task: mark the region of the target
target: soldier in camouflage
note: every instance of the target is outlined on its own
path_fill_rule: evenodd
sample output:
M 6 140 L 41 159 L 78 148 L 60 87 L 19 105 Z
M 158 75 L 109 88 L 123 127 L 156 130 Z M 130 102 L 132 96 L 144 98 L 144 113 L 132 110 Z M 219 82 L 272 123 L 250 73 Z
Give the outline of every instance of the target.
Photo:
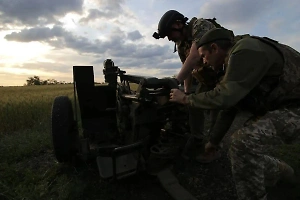
M 216 27 L 222 27 L 212 19 L 193 18 L 187 23 L 188 18 L 187 18 L 177 11 L 173 10 L 168 10 L 162 17 L 158 25 L 158 32 L 152 35 L 157 39 L 167 36 L 169 40 L 175 42 L 175 47 L 174 52 L 176 52 L 176 45 L 180 59 L 183 64 L 182 68 L 176 78 L 178 82 L 184 82 L 184 90 L 186 94 L 191 92 L 192 77 L 198 80 L 199 83 L 196 89 L 195 93 L 208 91 L 214 88 L 217 80 L 217 74 L 211 68 L 204 66 L 202 60 L 199 59 L 195 43 L 198 40 L 209 30 Z M 201 143 L 203 139 L 204 123 L 204 113 L 202 109 L 189 109 L 189 122 L 192 136 L 187 143 L 183 154 L 184 158 L 188 158 L 188 150 L 197 143 Z M 212 127 L 217 117 L 217 111 L 212 111 L 210 114 L 210 127 Z
M 213 90 L 203 93 L 187 95 L 176 89 L 172 89 L 170 95 L 171 101 L 177 102 L 204 109 L 224 109 L 225 115 L 220 112 L 209 142 L 205 146 L 206 153 L 215 149 L 224 136 L 233 121 L 236 111 L 241 109 L 248 110 L 253 113 L 253 120 L 244 127 L 233 133 L 229 154 L 232 166 L 232 171 L 239 200 L 256 200 L 267 199 L 266 186 L 273 186 L 280 181 L 291 183 L 297 183 L 293 168 L 283 161 L 272 156 L 275 149 L 284 144 L 300 144 L 300 53 L 290 47 L 268 38 L 251 36 L 242 38 L 234 43 L 228 31 L 216 28 L 209 31 L 198 41 L 197 45 L 199 56 L 203 58 L 204 62 L 210 64 L 217 72 L 222 64 L 226 74 L 223 79 Z M 232 116 L 226 119 L 221 116 Z

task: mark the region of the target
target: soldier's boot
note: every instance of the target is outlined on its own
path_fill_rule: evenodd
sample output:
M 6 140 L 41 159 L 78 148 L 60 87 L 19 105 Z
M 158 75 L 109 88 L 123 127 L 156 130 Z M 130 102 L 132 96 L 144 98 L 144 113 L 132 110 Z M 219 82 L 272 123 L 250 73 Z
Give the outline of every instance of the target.
M 282 182 L 283 184 L 294 185 L 298 183 L 299 182 L 296 177 L 294 171 L 294 169 L 286 163 L 282 161 L 281 160 L 278 164 L 279 169 L 280 173 L 279 178 L 279 182 Z
M 270 160 L 275 164 L 276 172 L 271 169 L 273 168 L 266 167 L 265 176 L 265 186 L 273 187 L 276 185 L 278 185 L 284 187 L 291 187 L 295 185 L 298 181 L 295 175 L 293 168 L 286 163 L 280 160 L 272 158 L 274 159 Z

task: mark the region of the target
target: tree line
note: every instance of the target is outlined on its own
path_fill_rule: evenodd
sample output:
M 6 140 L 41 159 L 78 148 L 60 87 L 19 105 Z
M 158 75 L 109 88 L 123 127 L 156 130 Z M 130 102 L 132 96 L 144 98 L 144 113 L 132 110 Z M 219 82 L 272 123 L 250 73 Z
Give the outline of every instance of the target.
M 27 79 L 25 84 L 24 84 L 25 86 L 38 85 L 49 85 L 66 84 L 72 84 L 72 82 L 58 81 L 54 79 L 49 79 L 43 80 L 38 76 L 34 76 L 32 77 L 28 77 L 28 79 Z

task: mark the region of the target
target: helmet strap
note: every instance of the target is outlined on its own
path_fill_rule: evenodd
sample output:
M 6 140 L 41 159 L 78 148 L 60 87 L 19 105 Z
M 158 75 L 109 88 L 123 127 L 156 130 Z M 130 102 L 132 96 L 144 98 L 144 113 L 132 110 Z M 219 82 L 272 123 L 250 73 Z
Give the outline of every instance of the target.
M 174 46 L 174 50 L 173 52 L 174 54 L 177 50 L 177 47 L 175 42 Z

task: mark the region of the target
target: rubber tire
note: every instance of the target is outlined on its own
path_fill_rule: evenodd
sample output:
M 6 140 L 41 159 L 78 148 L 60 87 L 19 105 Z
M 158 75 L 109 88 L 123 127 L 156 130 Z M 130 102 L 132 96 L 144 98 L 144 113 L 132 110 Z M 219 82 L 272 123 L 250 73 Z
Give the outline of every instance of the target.
M 74 159 L 75 156 L 78 151 L 77 146 L 78 137 L 79 137 L 76 121 L 74 119 L 74 115 L 71 100 L 66 96 L 57 96 L 54 100 L 52 107 L 51 120 L 51 133 L 53 146 L 55 155 L 58 162 L 63 163 L 71 163 Z

